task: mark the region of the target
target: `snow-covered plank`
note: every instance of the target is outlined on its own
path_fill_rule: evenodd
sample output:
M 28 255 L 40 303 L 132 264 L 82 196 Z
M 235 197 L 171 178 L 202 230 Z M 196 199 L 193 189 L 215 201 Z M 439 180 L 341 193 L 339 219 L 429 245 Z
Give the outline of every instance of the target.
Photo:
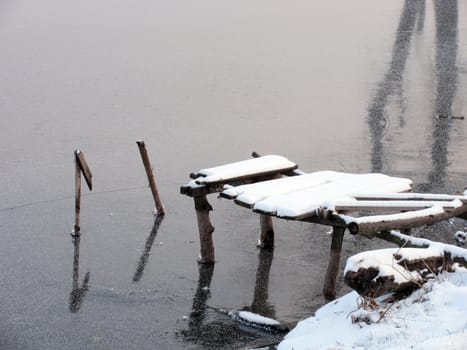
M 449 202 L 453 205 L 446 211 L 442 206 L 436 205 L 427 209 L 415 210 L 401 213 L 382 215 L 365 216 L 356 218 L 354 217 L 343 215 L 338 215 L 345 220 L 349 229 L 352 234 L 362 234 L 370 237 L 375 233 L 389 230 L 390 229 L 400 229 L 411 228 L 430 224 L 456 216 L 463 217 L 467 212 L 467 206 L 460 200 L 456 200 Z
M 305 189 L 319 186 L 349 175 L 345 173 L 330 171 L 319 171 L 315 172 L 293 177 L 288 177 L 251 184 L 232 187 L 234 186 L 225 186 L 225 190 L 221 194 L 222 197 L 230 199 L 235 199 L 241 205 L 248 207 L 252 207 L 257 202 L 269 197 L 277 195 L 285 194 Z
M 348 174 L 333 181 L 319 186 L 289 193 L 271 196 L 257 202 L 253 206 L 253 210 L 264 214 L 273 215 L 284 218 L 300 220 L 310 216 L 316 215 L 317 209 L 331 207 L 336 200 L 351 200 L 354 196 L 360 192 L 366 193 L 379 194 L 410 191 L 412 182 L 410 179 L 390 177 L 382 174 Z
M 267 155 L 260 157 L 251 159 L 200 170 L 195 176 L 197 177 L 194 182 L 199 185 L 205 185 L 214 183 L 225 182 L 251 176 L 264 176 L 270 174 L 278 173 L 292 170 L 298 168 L 297 164 L 284 157 L 276 155 Z
M 454 195 L 442 194 L 420 193 L 415 193 L 411 192 L 409 193 L 403 193 L 383 194 L 385 195 L 377 194 L 359 194 L 354 198 L 357 200 L 377 200 L 381 201 L 388 200 L 410 200 L 417 201 L 421 200 L 426 201 L 451 201 L 457 199 L 461 200 L 463 203 L 467 203 L 467 195 Z
M 333 210 L 337 212 L 346 211 L 371 210 L 372 211 L 386 211 L 391 210 L 396 211 L 419 210 L 433 207 L 434 206 L 439 206 L 448 211 L 456 208 L 458 204 L 458 200 L 450 201 L 442 201 L 402 200 L 339 200 L 333 203 L 333 206 L 328 207 L 328 209 Z

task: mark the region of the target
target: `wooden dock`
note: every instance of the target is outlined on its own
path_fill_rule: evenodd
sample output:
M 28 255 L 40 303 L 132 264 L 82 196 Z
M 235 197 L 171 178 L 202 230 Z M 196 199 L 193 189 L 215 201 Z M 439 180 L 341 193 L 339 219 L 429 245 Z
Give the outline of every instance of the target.
M 386 237 L 379 233 L 391 230 L 407 230 L 455 217 L 467 218 L 467 194 L 459 195 L 412 193 L 412 180 L 405 178 L 393 177 L 382 174 L 354 174 L 330 171 L 321 171 L 310 173 L 304 173 L 298 170 L 298 165 L 283 157 L 275 154 L 204 169 L 190 175 L 192 181 L 181 187 L 181 193 L 194 198 L 200 237 L 200 263 L 214 263 L 215 259 L 212 235 L 214 228 L 210 222 L 209 211 L 213 210 L 207 199 L 207 195 L 217 193 L 222 197 L 232 200 L 239 205 L 260 214 L 260 230 L 258 245 L 267 248 L 274 247 L 274 233 L 272 217 L 289 220 L 295 220 L 332 226 L 333 230 L 330 257 L 323 290 L 325 298 L 330 300 L 335 298 L 335 287 L 340 261 L 344 231 L 348 230 L 351 234 L 359 234 L 369 237 Z

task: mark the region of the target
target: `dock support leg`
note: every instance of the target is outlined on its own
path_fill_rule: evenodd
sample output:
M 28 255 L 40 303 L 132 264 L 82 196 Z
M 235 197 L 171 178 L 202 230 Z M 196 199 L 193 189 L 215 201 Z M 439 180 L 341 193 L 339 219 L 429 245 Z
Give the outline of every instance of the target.
M 200 255 L 198 260 L 200 263 L 204 263 L 211 264 L 215 262 L 214 247 L 212 236 L 215 228 L 212 225 L 210 220 L 209 213 L 212 209 L 212 207 L 207 200 L 206 195 L 194 197 L 195 208 L 196 212 L 199 232 L 200 242 Z
M 324 298 L 328 301 L 336 299 L 336 281 L 340 265 L 340 261 L 342 248 L 342 245 L 345 228 L 341 227 L 333 227 L 330 255 L 328 267 L 325 278 L 323 290 Z
M 274 231 L 273 227 L 272 218 L 271 216 L 267 215 L 260 214 L 260 234 L 258 240 L 257 246 L 263 248 L 271 249 L 274 248 Z

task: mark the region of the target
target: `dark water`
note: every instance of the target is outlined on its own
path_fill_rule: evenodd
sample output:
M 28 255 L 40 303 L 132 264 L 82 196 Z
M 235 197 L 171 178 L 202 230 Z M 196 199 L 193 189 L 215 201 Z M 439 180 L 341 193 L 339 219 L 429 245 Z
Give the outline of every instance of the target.
M 438 115 L 465 116 L 467 89 L 467 3 L 455 0 L 286 2 L 272 1 L 133 1 L 39 1 L 0 1 L 0 112 L 2 123 L 0 134 L 0 342 L 0 349 L 173 349 L 238 348 L 264 340 L 266 334 L 236 324 L 216 309 L 247 309 L 289 323 L 308 316 L 324 302 L 321 292 L 330 241 L 326 227 L 276 220 L 276 247 L 274 252 L 258 251 L 255 246 L 259 218 L 227 201 L 211 198 L 217 262 L 213 268 L 196 265 L 199 246 L 192 200 L 177 193 L 192 171 L 222 163 L 248 158 L 253 149 L 263 154 L 281 154 L 298 163 L 303 171 L 330 169 L 354 172 L 376 171 L 413 178 L 417 190 L 457 193 L 466 186 L 467 145 L 465 120 L 434 117 Z M 81 147 L 93 172 L 94 192 L 83 190 L 81 240 L 72 240 L 74 179 L 73 150 Z M 153 205 L 135 142 L 144 138 L 152 160 L 167 213 L 160 223 L 151 214 Z M 345 255 L 384 244 L 346 236 L 344 244 Z M 442 239 L 449 240 L 449 225 L 444 229 Z M 339 294 L 348 291 L 340 281 Z

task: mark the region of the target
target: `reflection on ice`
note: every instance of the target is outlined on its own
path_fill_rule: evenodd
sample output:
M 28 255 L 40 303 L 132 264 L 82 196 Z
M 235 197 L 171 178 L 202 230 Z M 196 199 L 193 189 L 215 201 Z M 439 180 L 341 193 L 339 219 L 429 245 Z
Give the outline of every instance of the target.
M 139 282 L 142 276 L 150 254 L 152 246 L 156 237 L 160 226 L 163 220 L 164 216 L 163 214 L 157 214 L 150 234 L 147 239 L 144 250 L 142 254 L 138 263 L 137 268 L 133 277 L 133 282 Z
M 89 288 L 88 284 L 90 277 L 90 271 L 86 272 L 82 283 L 80 287 L 79 282 L 79 256 L 80 236 L 72 236 L 73 246 L 74 246 L 73 267 L 73 277 L 72 290 L 70 294 L 69 303 L 69 307 L 70 311 L 74 313 L 78 312 L 81 306 L 83 300 Z

